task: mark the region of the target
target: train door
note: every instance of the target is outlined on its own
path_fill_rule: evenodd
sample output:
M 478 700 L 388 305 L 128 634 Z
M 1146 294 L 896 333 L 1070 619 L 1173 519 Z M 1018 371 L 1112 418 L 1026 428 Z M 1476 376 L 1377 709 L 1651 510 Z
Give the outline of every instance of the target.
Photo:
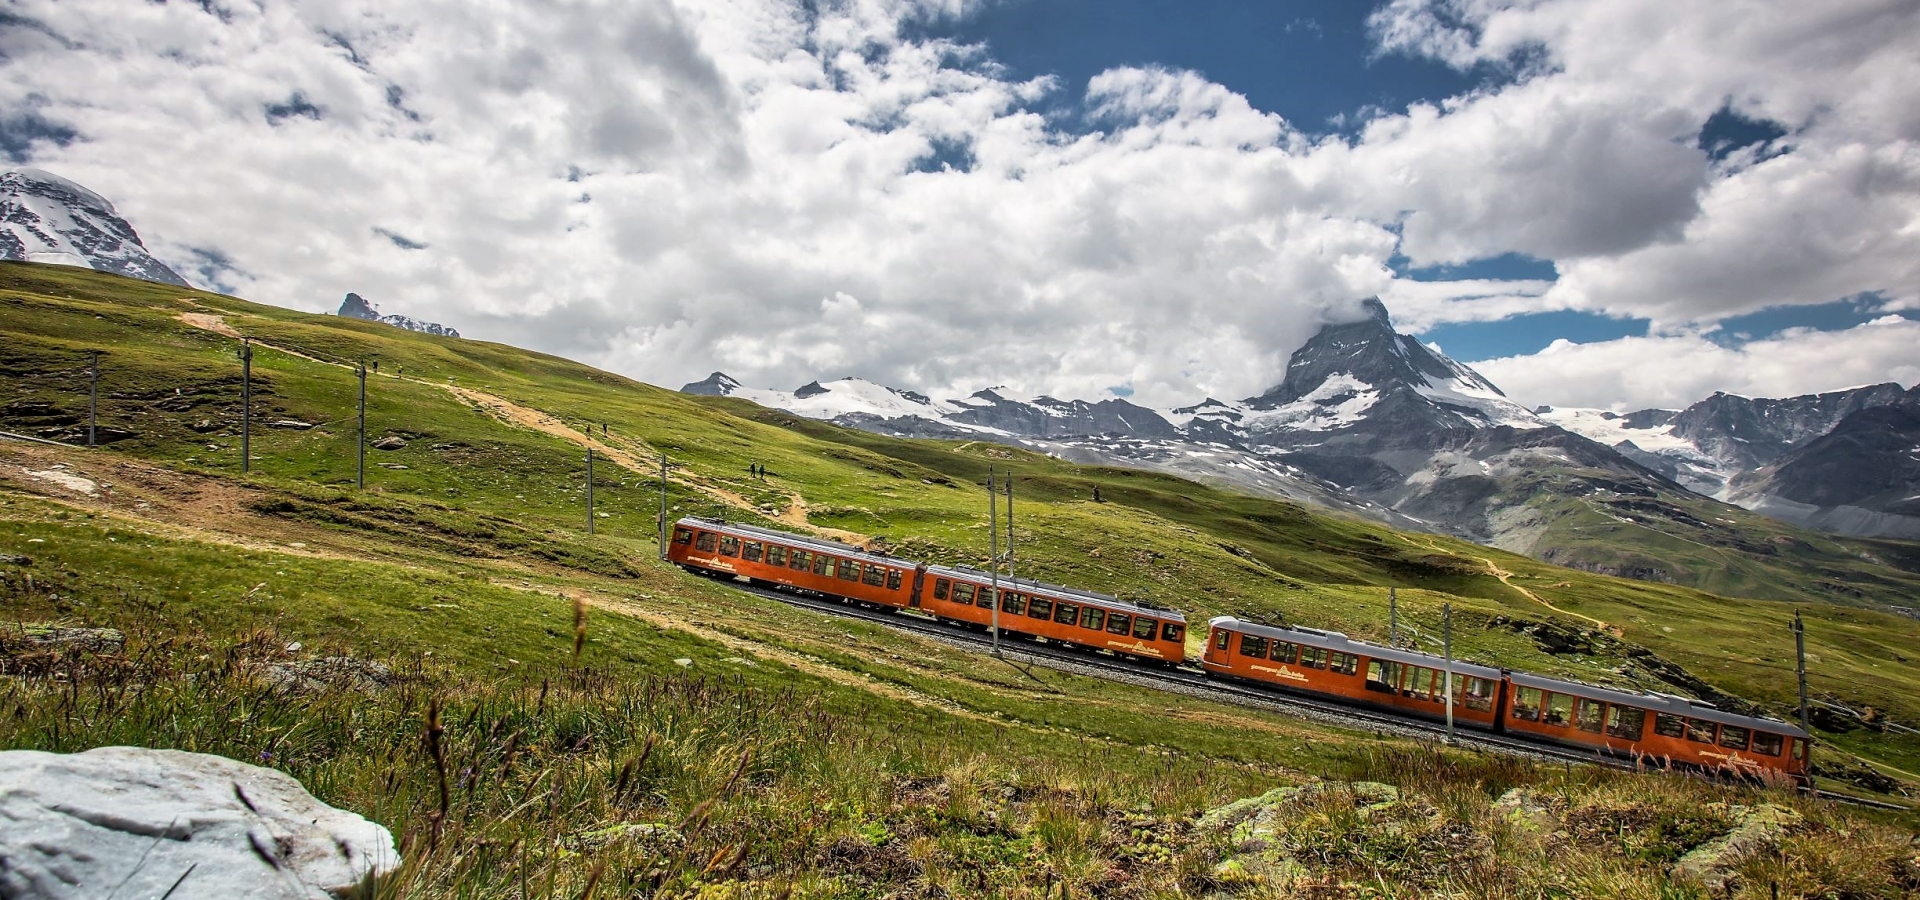
M 916 566 L 910 592 L 909 607 L 918 610 L 921 606 L 921 597 L 927 568 L 924 563 Z

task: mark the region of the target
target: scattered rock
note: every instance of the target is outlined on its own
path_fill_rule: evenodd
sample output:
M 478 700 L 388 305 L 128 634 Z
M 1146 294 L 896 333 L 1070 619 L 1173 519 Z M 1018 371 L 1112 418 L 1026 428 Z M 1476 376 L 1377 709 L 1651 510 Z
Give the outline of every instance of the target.
M 1800 822 L 1801 816 L 1793 810 L 1770 804 L 1753 807 L 1735 807 L 1738 824 L 1728 833 L 1695 848 L 1680 859 L 1669 873 L 1674 879 L 1696 882 L 1712 894 L 1728 893 L 1740 863 L 1754 854 L 1774 847 L 1789 829 Z
M 680 849 L 685 845 L 685 838 L 678 829 L 670 825 L 653 823 L 621 823 L 612 826 L 576 833 L 563 841 L 569 848 L 582 853 L 590 853 L 619 843 L 650 856 L 662 856 Z
M 32 562 L 31 558 L 25 555 L 20 555 L 0 554 L 0 564 L 7 564 L 25 566 L 30 566 Z
M 691 667 L 693 663 L 692 658 L 676 658 L 671 660 L 677 665 L 684 668 Z
M 365 694 L 379 693 L 394 685 L 397 679 L 385 664 L 348 657 L 328 657 L 320 659 L 272 664 L 266 668 L 265 679 L 275 687 L 293 693 L 315 693 L 331 688 L 341 688 Z
M 1307 868 L 1289 854 L 1284 840 L 1286 823 L 1297 817 L 1301 804 L 1332 802 L 1337 799 L 1351 802 L 1363 817 L 1390 807 L 1400 799 L 1397 787 L 1373 782 L 1332 783 L 1316 782 L 1303 785 L 1277 788 L 1258 797 L 1242 799 L 1204 813 L 1195 823 L 1192 834 L 1199 839 L 1225 839 L 1231 848 L 1228 855 L 1213 871 L 1214 877 L 1227 884 L 1284 884 L 1309 874 Z
M 268 427 L 281 429 L 294 430 L 309 430 L 315 427 L 317 423 L 309 423 L 291 419 L 274 420 L 267 423 Z
M 218 430 L 223 427 L 221 424 L 210 419 L 202 419 L 189 426 L 192 431 L 202 434 L 210 433 Z
M 1550 831 L 1553 826 L 1553 802 L 1527 787 L 1516 787 L 1508 791 L 1492 804 L 1492 809 L 1495 814 L 1519 830 L 1538 833 Z
M 117 653 L 125 646 L 125 636 L 120 630 L 108 628 L 70 627 L 39 624 L 24 624 L 5 630 L 22 638 L 29 649 L 42 650 L 55 650 L 74 649 L 92 652 Z
M 370 446 L 376 449 L 386 451 L 395 451 L 407 447 L 407 440 L 395 435 L 389 435 L 372 442 Z
M 0 896 L 60 900 L 108 897 L 246 897 L 267 900 L 329 900 L 370 892 L 370 881 L 400 863 L 390 832 L 376 823 L 317 801 L 299 782 L 284 773 L 212 755 L 111 746 L 68 755 L 31 751 L 0 752 L 0 850 Z

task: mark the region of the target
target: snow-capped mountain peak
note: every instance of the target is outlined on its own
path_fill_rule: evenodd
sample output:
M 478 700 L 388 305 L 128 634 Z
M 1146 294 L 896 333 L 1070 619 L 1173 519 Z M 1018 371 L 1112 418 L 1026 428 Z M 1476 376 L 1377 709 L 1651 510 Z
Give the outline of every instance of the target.
M 351 291 L 345 297 L 336 315 L 383 323 L 407 330 L 439 336 L 458 338 L 459 334 L 456 329 L 436 323 L 426 322 L 402 315 L 382 315 L 372 302 Z
M 35 168 L 19 168 L 0 174 L 0 259 L 69 265 L 190 288 L 189 283 L 148 251 L 130 224 L 117 213 L 111 201 L 68 179 Z

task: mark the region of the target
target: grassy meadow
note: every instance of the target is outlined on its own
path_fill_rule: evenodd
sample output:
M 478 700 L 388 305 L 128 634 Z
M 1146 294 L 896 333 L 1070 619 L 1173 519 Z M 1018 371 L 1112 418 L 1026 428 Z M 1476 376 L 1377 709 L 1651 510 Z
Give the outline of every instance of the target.
M 659 455 L 669 457 L 668 510 L 881 541 L 901 555 L 980 565 L 988 554 L 982 483 L 989 465 L 1015 471 L 1020 573 L 1184 608 L 1194 620 L 1222 613 L 1385 638 L 1387 589 L 1396 588 L 1409 641 L 1437 640 L 1442 604 L 1452 604 L 1455 648 L 1465 658 L 1640 688 L 1720 692 L 1781 716 L 1793 708 L 1791 605 L 1582 573 L 1444 537 L 1408 533 L 1149 473 L 1074 465 L 995 444 L 892 440 L 721 398 L 691 398 L 549 356 L 58 267 L 0 262 L 0 431 L 84 440 L 86 350 L 103 349 L 100 408 L 105 448 L 83 451 L 0 441 L 0 621 L 119 627 L 129 638 L 122 653 L 51 652 L 0 637 L 0 748 L 75 749 L 121 743 L 203 750 L 287 769 L 327 801 L 378 819 L 405 841 L 407 866 L 382 892 L 419 897 L 740 896 L 1694 896 L 1667 872 L 1678 856 L 1726 829 L 1731 804 L 1775 803 L 1798 811 L 1791 861 L 1751 861 L 1741 895 L 1900 897 L 1920 883 L 1912 819 L 1688 781 L 1533 766 L 982 657 L 873 626 L 820 617 L 680 573 L 656 560 Z M 1920 623 L 1884 612 L 1869 597 L 1804 603 L 1816 695 L 1886 722 L 1920 723 Z M 1404 792 L 1378 829 L 1350 809 L 1300 808 L 1296 878 L 1246 880 L 1222 864 L 1232 841 L 1197 830 L 1198 814 L 1233 800 L 1320 779 L 1388 781 Z M 1822 735 L 1852 790 L 1920 785 L 1920 740 L 1884 725 Z M 335 655 L 388 664 L 395 683 L 370 695 L 337 685 L 311 695 L 274 685 L 271 667 Z M 380 363 L 369 383 L 368 432 L 405 446 L 367 452 L 367 491 L 355 491 L 354 362 Z M 237 334 L 257 340 L 252 472 L 241 474 Z M 1557 796 L 1553 830 L 1518 831 L 1493 802 L 1517 787 Z M 594 535 L 586 534 L 585 449 L 596 450 Z M 1437 868 L 1428 845 L 1452 847 L 1473 865 Z

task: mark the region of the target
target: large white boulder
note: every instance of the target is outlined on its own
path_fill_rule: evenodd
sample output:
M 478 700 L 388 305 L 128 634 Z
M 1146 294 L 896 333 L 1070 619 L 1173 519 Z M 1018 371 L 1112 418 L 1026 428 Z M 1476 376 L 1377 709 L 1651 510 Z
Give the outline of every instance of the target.
M 371 875 L 391 870 L 400 862 L 390 833 L 382 826 L 318 801 L 295 779 L 278 771 L 207 754 L 110 746 L 70 755 L 25 750 L 0 752 L 0 900 L 81 900 L 85 898 L 256 898 L 320 900 L 353 896 Z

